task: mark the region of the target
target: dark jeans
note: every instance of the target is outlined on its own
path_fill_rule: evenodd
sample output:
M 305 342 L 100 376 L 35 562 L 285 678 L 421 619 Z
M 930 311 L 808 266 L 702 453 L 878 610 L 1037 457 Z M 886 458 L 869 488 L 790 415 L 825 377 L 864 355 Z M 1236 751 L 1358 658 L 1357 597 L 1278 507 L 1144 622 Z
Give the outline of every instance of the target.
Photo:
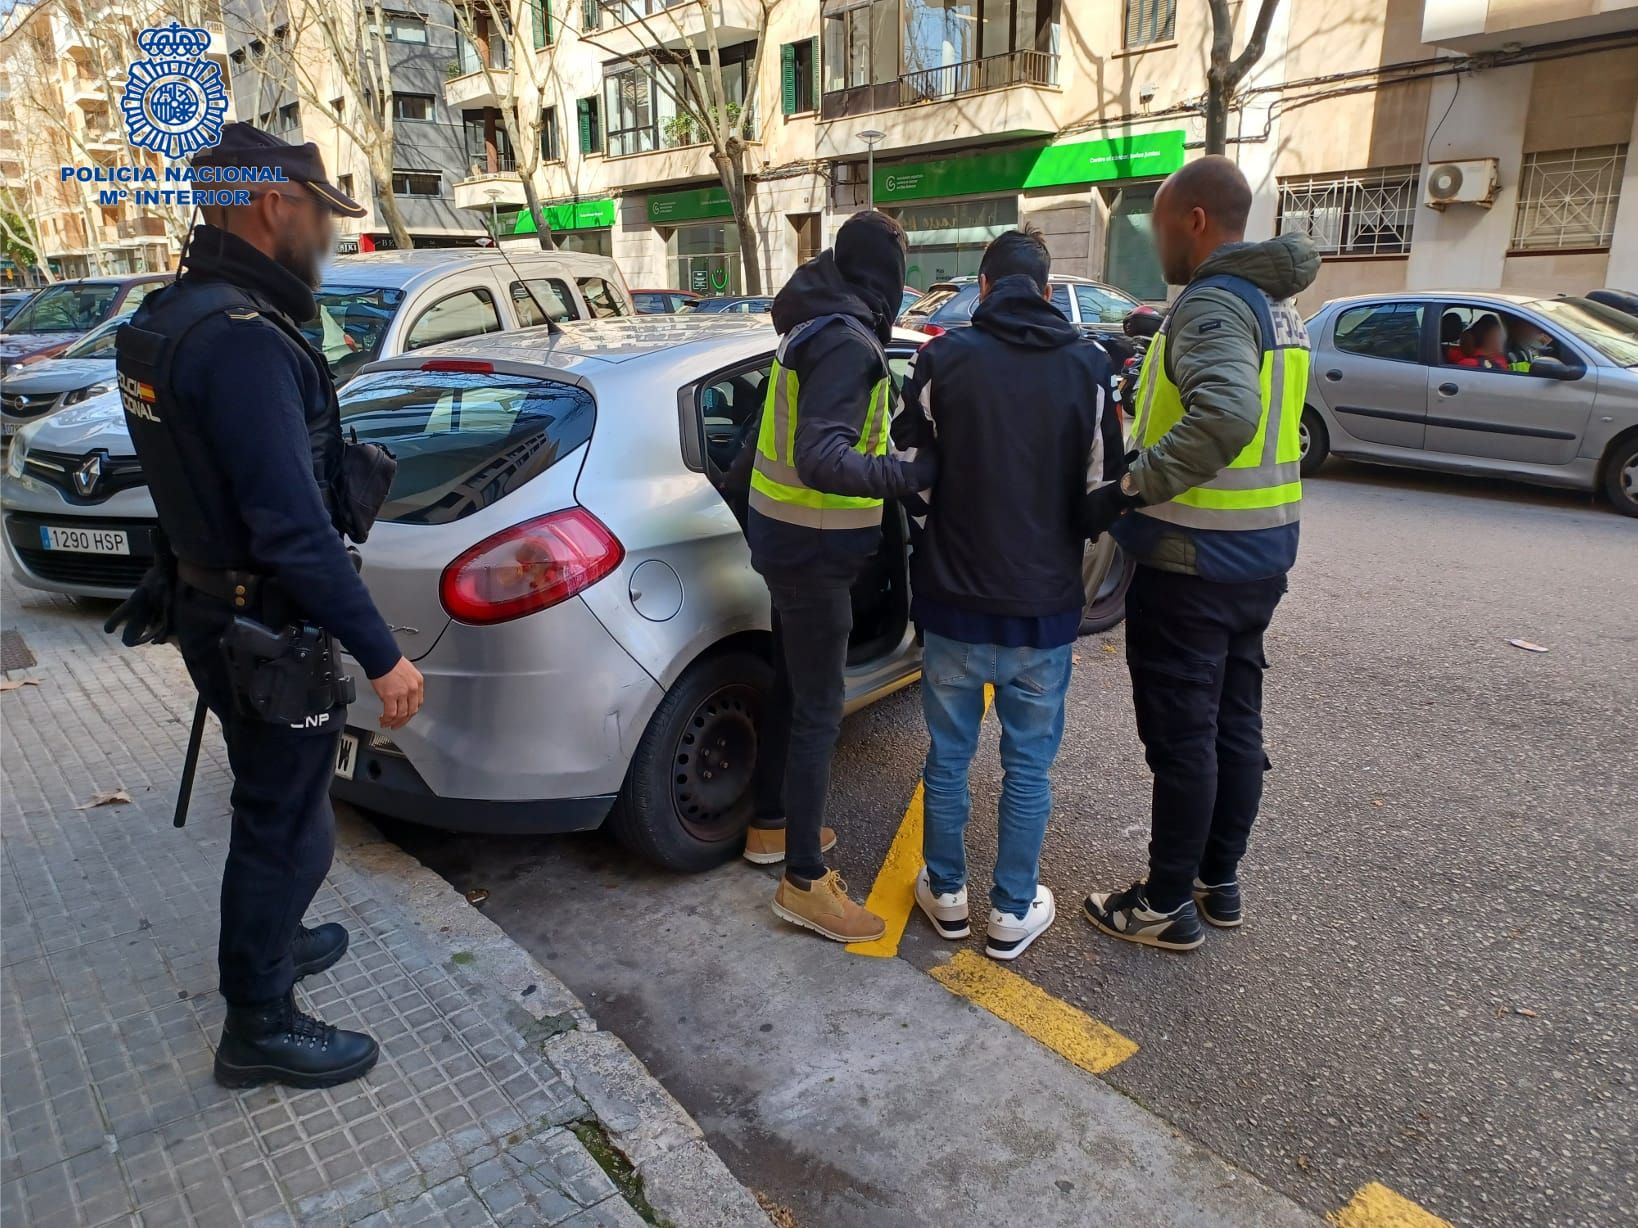
M 1260 804 L 1264 774 L 1270 767 L 1262 741 L 1263 635 L 1286 588 L 1285 576 L 1225 584 L 1139 565 L 1126 600 L 1127 651 L 1138 728 L 1154 778 L 1148 900 L 1157 910 L 1170 911 L 1190 897 L 1193 877 L 1218 884 L 1234 879 Z
M 287 995 L 294 982 L 291 942 L 305 913 L 332 863 L 335 824 L 328 794 L 345 708 L 334 709 L 315 727 L 291 727 L 237 714 L 218 638 L 227 618 L 224 605 L 184 589 L 176 613 L 178 640 L 191 678 L 221 723 L 233 778 L 229 848 L 222 884 L 219 969 L 221 993 L 231 1005 L 250 1005 Z
M 853 621 L 850 586 L 830 584 L 796 586 L 771 580 L 774 676 L 761 735 L 754 786 L 756 826 L 786 828 L 786 871 L 809 880 L 826 873 L 820 851 L 822 818 L 829 784 L 831 763 L 843 713 L 846 654 Z

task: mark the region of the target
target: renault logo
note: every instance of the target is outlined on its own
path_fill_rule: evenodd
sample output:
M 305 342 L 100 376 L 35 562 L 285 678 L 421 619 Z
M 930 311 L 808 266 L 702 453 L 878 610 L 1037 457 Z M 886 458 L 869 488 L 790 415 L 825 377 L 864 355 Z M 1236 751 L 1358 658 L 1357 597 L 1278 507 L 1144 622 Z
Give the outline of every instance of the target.
M 94 492 L 102 476 L 102 466 L 105 453 L 99 451 L 86 456 L 73 473 L 73 480 L 76 491 L 82 497 L 90 497 Z

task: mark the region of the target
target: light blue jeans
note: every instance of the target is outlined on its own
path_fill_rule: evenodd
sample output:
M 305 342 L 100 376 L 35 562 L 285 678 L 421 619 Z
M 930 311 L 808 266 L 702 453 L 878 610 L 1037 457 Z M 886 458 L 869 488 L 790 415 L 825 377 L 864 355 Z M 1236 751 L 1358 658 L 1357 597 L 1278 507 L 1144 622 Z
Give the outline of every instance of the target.
M 940 894 L 959 890 L 966 882 L 964 835 L 970 815 L 969 772 L 983 715 L 985 683 L 995 687 L 995 708 L 1002 727 L 1000 755 L 1004 776 L 999 806 L 998 849 L 991 903 L 996 909 L 1022 917 L 1036 896 L 1040 852 L 1051 809 L 1050 770 L 1062 738 L 1072 655 L 1071 645 L 1047 649 L 970 644 L 927 633 L 924 650 L 922 696 L 930 743 L 924 771 L 924 857 L 932 890 Z

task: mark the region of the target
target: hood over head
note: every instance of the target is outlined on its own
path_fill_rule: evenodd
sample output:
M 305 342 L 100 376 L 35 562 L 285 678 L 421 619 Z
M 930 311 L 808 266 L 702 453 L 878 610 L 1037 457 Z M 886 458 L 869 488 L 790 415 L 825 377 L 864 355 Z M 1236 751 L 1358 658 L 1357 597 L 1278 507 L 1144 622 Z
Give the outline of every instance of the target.
M 1227 244 L 1217 249 L 1195 270 L 1194 279 L 1223 274 L 1246 278 L 1276 300 L 1292 297 L 1310 286 L 1316 280 L 1320 265 L 1319 253 L 1310 239 L 1302 234 L 1288 233 L 1266 241 Z
M 850 314 L 862 320 L 886 344 L 902 303 L 906 258 L 902 229 L 883 214 L 866 212 L 852 216 L 838 231 L 835 245 L 799 269 L 775 298 L 772 310 L 775 327 L 782 334 L 806 320 L 825 314 Z
M 1031 276 L 1019 273 L 1001 277 L 992 284 L 989 292 L 973 312 L 972 325 L 1010 344 L 1039 349 L 1057 348 L 1079 340 L 1082 333 L 1045 298 Z

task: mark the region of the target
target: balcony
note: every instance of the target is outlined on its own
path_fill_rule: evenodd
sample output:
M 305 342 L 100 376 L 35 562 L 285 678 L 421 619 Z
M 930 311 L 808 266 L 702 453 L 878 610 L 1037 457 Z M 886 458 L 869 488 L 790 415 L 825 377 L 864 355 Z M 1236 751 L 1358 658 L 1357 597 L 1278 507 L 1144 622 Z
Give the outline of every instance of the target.
M 451 110 L 497 108 L 507 105 L 514 90 L 510 68 L 503 65 L 493 68 L 486 74 L 481 68 L 448 78 L 444 85 L 444 96 Z
M 705 34 L 705 14 L 698 0 L 600 0 L 597 24 L 593 27 L 599 51 L 627 55 L 656 47 L 684 49 L 687 39 L 698 39 Z M 760 31 L 761 19 L 757 4 L 752 0 L 710 0 L 709 10 L 720 44 L 724 46 L 755 39 Z
M 140 215 L 120 220 L 117 224 L 117 235 L 120 240 L 138 240 L 154 238 L 165 238 L 167 233 L 164 218 L 152 215 Z
M 511 168 L 489 171 L 475 165 L 467 178 L 456 181 L 453 186 L 455 208 L 468 210 L 513 209 L 523 207 L 526 203 L 523 185 L 518 175 Z M 501 160 L 509 163 L 510 158 Z
M 1422 42 L 1470 53 L 1499 50 L 1510 44 L 1529 45 L 1614 33 L 1631 28 L 1634 17 L 1632 0 L 1556 0 L 1550 4 L 1537 0 L 1426 0 L 1423 13 Z

